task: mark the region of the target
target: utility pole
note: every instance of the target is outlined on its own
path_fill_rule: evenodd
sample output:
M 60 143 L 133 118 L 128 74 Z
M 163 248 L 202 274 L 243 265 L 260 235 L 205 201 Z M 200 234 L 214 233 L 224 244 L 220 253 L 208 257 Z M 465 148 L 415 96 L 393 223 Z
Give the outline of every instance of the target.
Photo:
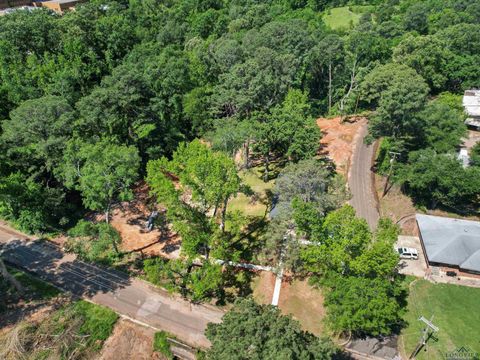
M 388 191 L 388 187 L 392 173 L 393 169 L 393 165 L 395 161 L 396 157 L 400 155 L 400 153 L 398 152 L 389 151 L 389 154 L 392 156 L 390 160 L 390 168 L 389 173 L 386 180 L 385 185 L 383 192 L 382 198 L 386 195 Z
M 410 355 L 409 359 L 414 359 L 415 357 L 419 352 L 423 346 L 425 346 L 428 340 L 433 334 L 434 333 L 439 331 L 439 328 L 432 323 L 434 317 L 433 314 L 430 320 L 429 320 L 422 316 L 417 320 L 424 322 L 427 326 L 422 330 L 422 334 L 417 345 L 417 346 L 411 355 Z

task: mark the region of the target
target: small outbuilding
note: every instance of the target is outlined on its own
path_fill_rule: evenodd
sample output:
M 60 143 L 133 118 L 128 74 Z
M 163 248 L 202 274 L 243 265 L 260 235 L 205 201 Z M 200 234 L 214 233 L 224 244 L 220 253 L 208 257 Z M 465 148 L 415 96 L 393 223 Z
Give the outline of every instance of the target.
M 465 121 L 465 124 L 469 127 L 476 130 L 480 130 L 480 90 L 466 90 L 464 93 L 463 100 L 462 102 L 466 113 L 468 117 Z
M 480 274 L 480 222 L 460 219 L 417 214 L 416 219 L 418 226 L 420 239 L 426 259 L 427 264 L 435 266 L 441 266 L 469 273 Z

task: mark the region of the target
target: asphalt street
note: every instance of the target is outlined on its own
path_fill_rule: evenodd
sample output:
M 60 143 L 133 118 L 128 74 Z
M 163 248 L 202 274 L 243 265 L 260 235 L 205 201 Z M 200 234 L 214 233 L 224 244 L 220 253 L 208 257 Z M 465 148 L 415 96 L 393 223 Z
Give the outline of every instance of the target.
M 205 328 L 209 322 L 220 322 L 224 312 L 212 306 L 194 305 L 177 296 L 174 296 L 143 281 L 130 277 L 125 273 L 86 263 L 77 259 L 74 255 L 63 253 L 57 246 L 45 241 L 39 241 L 11 240 L 11 235 L 0 227 L 0 239 L 8 239 L 2 241 L 3 257 L 6 262 L 24 269 L 37 275 L 41 278 L 74 295 L 108 307 L 120 314 L 141 323 L 159 330 L 165 330 L 175 335 L 179 339 L 193 346 L 207 347 L 211 345 L 204 335 Z
M 353 198 L 349 202 L 355 209 L 358 216 L 366 219 L 371 229 L 375 229 L 379 219 L 379 213 L 377 207 L 377 202 L 374 193 L 373 174 L 371 170 L 374 156 L 374 146 L 365 144 L 363 140 L 368 132 L 366 123 L 359 131 L 359 137 L 352 158 L 352 162 L 348 178 L 349 188 Z

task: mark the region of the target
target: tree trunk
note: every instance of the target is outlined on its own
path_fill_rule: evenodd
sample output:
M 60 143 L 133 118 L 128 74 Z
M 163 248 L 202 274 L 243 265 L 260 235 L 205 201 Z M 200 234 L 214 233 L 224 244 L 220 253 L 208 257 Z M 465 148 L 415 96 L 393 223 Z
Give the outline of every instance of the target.
M 330 113 L 332 105 L 332 63 L 330 62 L 328 67 L 329 75 L 328 94 L 328 112 Z
M 220 228 L 223 233 L 225 230 L 226 215 L 227 211 L 227 207 L 229 198 L 227 196 L 224 201 L 221 215 L 221 219 Z
M 112 239 L 112 244 L 115 252 L 118 256 L 120 253 L 116 243 L 114 239 Z
M 17 291 L 20 295 L 24 294 L 24 289 L 20 282 L 15 279 L 8 271 L 4 263 L 2 258 L 0 258 L 0 272 L 1 276 L 7 280 Z
M 269 176 L 269 155 L 268 153 L 265 157 L 264 164 L 265 165 L 264 174 L 263 178 L 264 182 L 268 182 Z
M 105 220 L 108 225 L 109 223 L 109 219 L 110 207 L 110 203 L 107 207 L 106 211 L 105 212 Z
M 250 142 L 248 139 L 244 145 L 245 161 L 244 165 L 245 169 L 249 169 L 250 167 L 250 161 L 249 157 L 250 153 Z

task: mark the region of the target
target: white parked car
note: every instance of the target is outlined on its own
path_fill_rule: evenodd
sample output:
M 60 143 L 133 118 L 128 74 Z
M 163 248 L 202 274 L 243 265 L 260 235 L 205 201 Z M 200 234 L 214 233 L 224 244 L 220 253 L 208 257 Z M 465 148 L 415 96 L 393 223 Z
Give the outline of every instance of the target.
M 397 250 L 400 256 L 400 258 L 405 259 L 412 259 L 414 260 L 418 259 L 418 252 L 416 249 L 412 248 L 404 247 L 399 247 L 401 248 L 397 248 Z

